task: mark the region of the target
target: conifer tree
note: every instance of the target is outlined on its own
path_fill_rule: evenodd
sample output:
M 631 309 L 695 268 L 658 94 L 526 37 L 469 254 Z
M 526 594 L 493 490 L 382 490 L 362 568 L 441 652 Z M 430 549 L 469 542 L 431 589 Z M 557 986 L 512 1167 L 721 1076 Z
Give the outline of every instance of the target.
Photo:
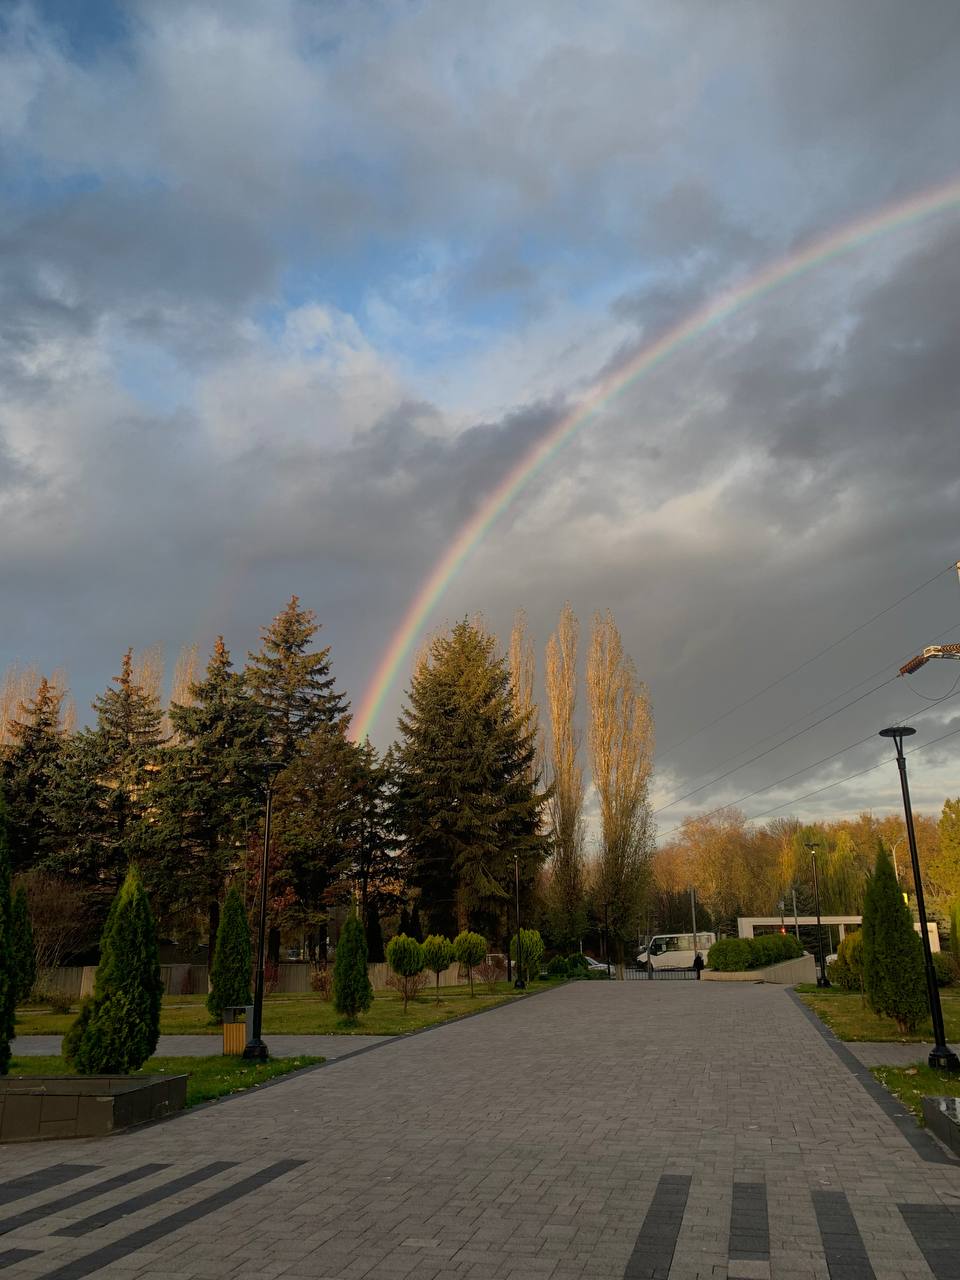
M 420 903 L 427 915 L 432 932 L 451 934 L 457 925 L 497 921 L 512 893 L 515 854 L 519 856 L 522 883 L 530 886 L 550 847 L 541 825 L 543 800 L 532 771 L 536 754 L 535 735 L 527 719 L 516 710 L 506 661 L 497 654 L 494 638 L 477 625 L 463 621 L 450 634 L 438 637 L 416 670 L 399 724 L 401 738 L 396 758 L 395 822 L 409 860 L 411 882 L 421 890 Z
M 139 1068 L 157 1048 L 162 993 L 156 932 L 151 910 L 136 867 L 132 865 L 114 900 L 103 931 L 93 999 L 83 1006 L 74 1028 L 66 1035 L 62 1054 L 80 1074 L 126 1074 Z
M 53 794 L 62 757 L 63 738 L 60 717 L 64 693 L 56 688 L 44 677 L 40 681 L 32 701 L 19 704 L 19 717 L 6 726 L 11 742 L 3 757 L 0 775 L 9 807 L 8 834 L 13 872 L 30 869 L 45 859 L 56 847 L 56 827 Z
M 293 595 L 285 608 L 263 632 L 260 651 L 248 654 L 247 678 L 256 698 L 266 713 L 273 750 L 279 759 L 289 762 L 305 741 L 319 728 L 337 723 L 347 714 L 347 704 L 343 696 L 334 690 L 329 647 L 313 652 L 307 651 L 319 629 L 313 610 L 301 609 L 298 597 Z
M 72 736 L 56 788 L 57 824 L 68 835 L 51 868 L 77 875 L 88 883 L 122 885 L 128 865 L 141 859 L 147 864 L 155 853 L 163 831 L 151 812 L 157 796 L 156 785 L 163 741 L 161 730 L 161 709 L 156 696 L 136 683 L 131 649 L 123 657 L 121 673 L 112 680 L 116 687 L 108 689 L 92 703 L 97 715 L 97 727 Z
M 419 906 L 419 902 L 415 902 L 410 917 L 410 936 L 418 941 L 422 941 L 422 929 Z
M 13 942 L 13 928 L 10 891 L 11 885 L 7 809 L 2 793 L 0 793 L 0 1077 L 8 1074 L 14 1030 L 17 974 Z
M 406 904 L 401 909 L 399 916 L 397 930 L 397 934 L 409 935 L 410 931 L 410 914 Z
M 922 944 L 914 928 L 911 914 L 901 895 L 890 856 L 882 842 L 878 842 L 875 869 L 865 896 L 862 927 L 863 945 L 863 973 L 868 1001 L 874 1012 L 894 1019 L 902 1033 L 913 1032 L 927 1014 L 927 1004 Z
M 11 907 L 11 937 L 15 983 L 14 998 L 15 1004 L 23 1003 L 29 996 L 36 980 L 36 966 L 33 934 L 31 924 L 26 889 L 21 884 L 13 895 Z
M 367 968 L 368 957 L 366 940 L 361 922 L 355 914 L 351 914 L 345 922 L 336 948 L 333 983 L 335 1010 L 350 1021 L 355 1020 L 359 1014 L 368 1010 L 373 1002 L 373 991 Z
M 218 929 L 210 976 L 211 988 L 207 998 L 207 1009 L 216 1022 L 222 1022 L 224 1008 L 248 1005 L 253 1001 L 250 989 L 252 957 L 249 923 L 242 899 L 236 886 L 231 886 L 226 898 Z
M 216 943 L 222 885 L 238 850 L 259 827 L 263 810 L 265 764 L 268 753 L 266 718 L 242 675 L 235 671 L 222 636 L 217 638 L 203 678 L 189 685 L 189 703 L 171 703 L 168 716 L 178 742 L 166 750 L 158 794 L 164 828 L 164 856 L 153 864 L 151 880 L 172 882 L 182 900 L 206 903 L 208 918 L 208 955 L 212 961 Z
M 385 960 L 384 942 L 379 912 L 375 901 L 371 900 L 368 906 L 366 929 L 369 962 L 374 963 L 381 963 Z

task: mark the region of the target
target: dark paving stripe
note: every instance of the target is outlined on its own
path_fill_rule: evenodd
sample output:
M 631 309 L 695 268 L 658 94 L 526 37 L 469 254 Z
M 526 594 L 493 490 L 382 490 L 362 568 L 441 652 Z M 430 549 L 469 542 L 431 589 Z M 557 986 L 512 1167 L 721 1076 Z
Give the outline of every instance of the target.
M 8 1218 L 0 1221 L 0 1235 L 4 1234 L 108 1193 L 129 1183 L 162 1171 L 171 1166 L 157 1163 L 143 1165 L 89 1187 L 84 1188 L 38 1206 L 34 1206 Z
M 49 1167 L 7 1182 L 0 1185 L 0 1206 L 39 1192 L 50 1189 L 75 1178 L 97 1171 L 98 1166 L 63 1164 Z
M 763 1183 L 734 1182 L 730 1224 L 728 1255 L 730 1259 L 749 1260 L 768 1260 L 770 1255 L 769 1248 L 769 1231 L 766 1189 Z
M 216 1161 L 155 1187 L 137 1196 L 128 1199 L 56 1230 L 53 1234 L 73 1237 L 82 1236 L 174 1195 L 226 1170 L 235 1167 L 235 1162 Z
M 787 994 L 816 1029 L 832 1050 L 897 1127 L 901 1134 L 924 1161 L 934 1163 L 956 1165 L 958 1160 L 950 1154 L 925 1130 L 919 1128 L 914 1115 L 899 1102 L 844 1045 L 793 990 L 788 989 Z
M 39 1251 L 35 1250 L 13 1248 L 0 1253 L 0 1269 L 10 1266 L 18 1262 L 37 1255 Z
M 818 1225 L 829 1271 L 832 1280 L 875 1280 L 875 1273 L 871 1265 L 859 1230 L 845 1193 L 833 1191 L 813 1191 L 812 1195 Z
M 681 1226 L 691 1182 L 690 1176 L 663 1175 L 659 1181 L 624 1274 L 624 1280 L 667 1280 Z
M 900 1204 L 899 1209 L 936 1280 L 960 1280 L 960 1213 L 943 1205 L 912 1205 Z
M 241 1198 L 304 1163 L 298 1160 L 284 1160 L 275 1163 L 229 1187 L 223 1189 L 190 1206 L 184 1208 L 123 1238 L 40 1276 L 36 1280 L 80 1280 L 107 1265 L 129 1255 Z

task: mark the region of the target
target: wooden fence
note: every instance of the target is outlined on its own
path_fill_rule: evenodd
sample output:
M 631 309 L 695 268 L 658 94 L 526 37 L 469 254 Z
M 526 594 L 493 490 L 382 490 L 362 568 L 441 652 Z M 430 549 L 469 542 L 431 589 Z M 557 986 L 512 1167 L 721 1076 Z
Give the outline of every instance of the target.
M 35 989 L 40 993 L 58 994 L 77 1001 L 93 993 L 96 970 L 95 966 L 73 966 L 41 971 Z M 161 966 L 161 979 L 166 995 L 205 995 L 208 990 L 208 969 L 202 965 L 172 964 Z M 303 994 L 312 992 L 313 965 L 303 962 L 280 963 L 277 981 L 271 988 L 273 992 L 285 994 Z M 371 982 L 375 990 L 384 990 L 388 987 L 389 968 L 384 962 L 367 966 Z M 459 985 L 467 981 L 467 974 L 457 963 L 440 973 L 440 987 Z M 428 972 L 429 986 L 435 985 L 435 976 Z

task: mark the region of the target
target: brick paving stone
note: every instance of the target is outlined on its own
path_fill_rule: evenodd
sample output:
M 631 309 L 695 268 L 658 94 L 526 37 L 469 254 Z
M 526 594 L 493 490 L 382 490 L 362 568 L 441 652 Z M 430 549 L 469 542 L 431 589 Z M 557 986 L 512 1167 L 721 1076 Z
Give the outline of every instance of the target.
M 931 1280 L 932 1273 L 897 1205 L 948 1207 L 947 1221 L 960 1214 L 960 1164 L 926 1162 L 783 990 L 755 984 L 579 983 L 413 1037 L 388 1040 L 373 1051 L 256 1092 L 109 1140 L 0 1147 L 0 1201 L 5 1183 L 67 1163 L 92 1166 L 94 1172 L 17 1197 L 15 1210 L 30 1210 L 154 1161 L 172 1168 L 135 1185 L 145 1192 L 221 1158 L 236 1167 L 75 1240 L 53 1234 L 53 1229 L 131 1198 L 121 1190 L 5 1235 L 2 1249 L 38 1252 L 4 1268 L 4 1280 L 36 1280 L 109 1244 L 114 1251 L 97 1280 L 213 1280 L 256 1272 L 262 1280 L 622 1280 L 651 1205 L 664 1203 L 667 1217 L 650 1223 L 651 1241 L 676 1230 L 675 1196 L 656 1194 L 690 1180 L 668 1280 L 733 1280 L 753 1263 L 769 1266 L 770 1280 L 838 1280 L 829 1276 L 812 1196 L 817 1190 L 845 1195 L 877 1280 Z M 734 1182 L 765 1187 L 770 1259 L 727 1260 Z M 177 1214 L 285 1159 L 301 1165 L 130 1253 L 124 1240 Z M 746 1215 L 743 1240 L 764 1242 Z

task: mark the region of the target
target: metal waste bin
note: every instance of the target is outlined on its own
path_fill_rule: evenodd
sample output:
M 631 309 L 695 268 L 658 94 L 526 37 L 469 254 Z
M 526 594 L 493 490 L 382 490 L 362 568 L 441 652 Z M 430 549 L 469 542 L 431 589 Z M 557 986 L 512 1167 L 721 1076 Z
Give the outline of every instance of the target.
M 253 1022 L 253 1005 L 225 1007 L 223 1011 L 223 1055 L 242 1056 L 247 1045 Z

